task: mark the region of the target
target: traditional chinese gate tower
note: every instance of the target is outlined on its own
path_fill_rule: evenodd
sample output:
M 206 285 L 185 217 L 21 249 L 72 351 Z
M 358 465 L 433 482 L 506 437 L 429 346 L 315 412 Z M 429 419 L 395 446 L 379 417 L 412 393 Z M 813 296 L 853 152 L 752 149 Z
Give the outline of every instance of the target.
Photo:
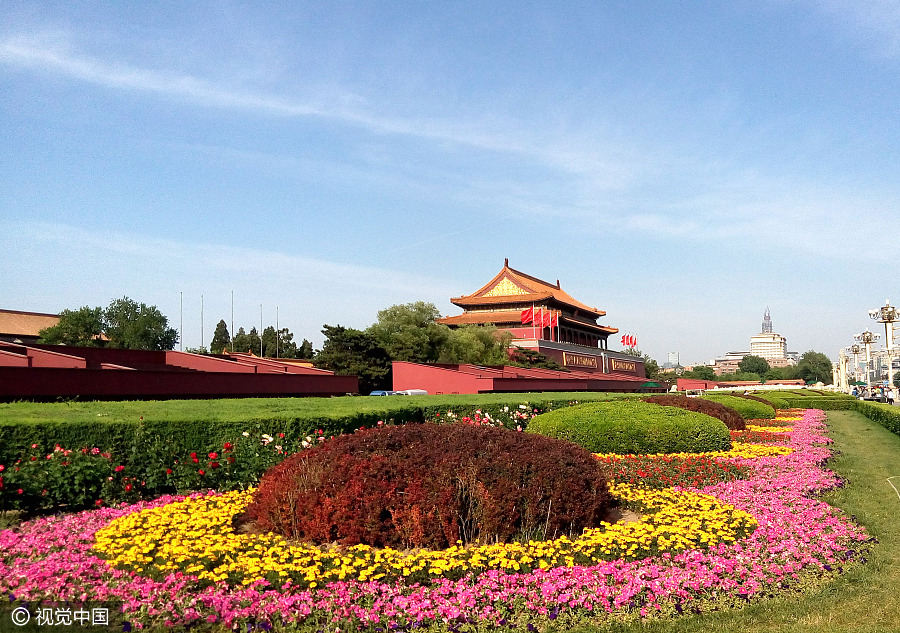
M 615 372 L 644 376 L 643 362 L 635 357 L 608 351 L 608 336 L 618 332 L 617 328 L 598 324 L 597 319 L 606 315 L 605 311 L 584 304 L 562 290 L 558 279 L 555 285 L 511 268 L 506 258 L 503 268 L 486 284 L 471 294 L 451 298 L 451 302 L 464 310 L 462 315 L 441 318 L 440 322 L 452 327 L 470 324 L 493 325 L 512 334 L 514 346 L 539 351 L 567 368 L 608 373 Z M 530 323 L 522 323 L 522 313 L 533 309 L 535 317 Z M 543 325 L 553 317 L 553 327 Z

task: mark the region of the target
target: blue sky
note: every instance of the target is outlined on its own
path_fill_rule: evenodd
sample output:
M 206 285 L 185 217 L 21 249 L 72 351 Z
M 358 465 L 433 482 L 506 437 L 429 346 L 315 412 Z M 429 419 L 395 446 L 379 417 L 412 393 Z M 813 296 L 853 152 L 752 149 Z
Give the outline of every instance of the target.
M 448 297 L 473 292 L 498 271 L 505 256 L 519 270 L 555 281 L 577 298 L 609 312 L 602 322 L 636 334 L 641 348 L 662 362 L 672 350 L 686 363 L 747 347 L 767 305 L 791 350 L 835 353 L 871 323 L 865 311 L 900 296 L 897 273 L 900 220 L 900 3 L 843 1 L 524 3 L 190 3 L 35 3 L 5 1 L 0 14 L 0 308 L 46 311 L 103 304 L 123 295 L 159 306 L 177 328 L 184 294 L 184 344 L 200 345 L 200 294 L 204 295 L 206 343 L 219 317 L 229 322 L 233 289 L 236 326 L 275 322 L 319 344 L 322 323 L 366 327 L 385 306 L 422 299 L 434 302 L 444 314 L 457 314 Z

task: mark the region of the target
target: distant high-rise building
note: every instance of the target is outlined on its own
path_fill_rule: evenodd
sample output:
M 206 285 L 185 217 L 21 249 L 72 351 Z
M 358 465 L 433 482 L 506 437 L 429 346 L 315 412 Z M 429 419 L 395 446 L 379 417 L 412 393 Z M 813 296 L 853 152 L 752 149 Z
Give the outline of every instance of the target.
M 669 352 L 667 356 L 667 362 L 670 366 L 674 367 L 679 366 L 680 362 L 679 361 L 679 352 Z
M 773 333 L 771 318 L 769 308 L 767 305 L 764 315 L 762 325 L 761 333 Z
M 767 307 L 765 311 L 762 326 L 762 332 L 751 337 L 750 342 L 750 354 L 761 357 L 767 360 L 782 360 L 787 358 L 787 353 L 786 338 L 777 333 L 773 333 L 773 328 L 769 308 Z

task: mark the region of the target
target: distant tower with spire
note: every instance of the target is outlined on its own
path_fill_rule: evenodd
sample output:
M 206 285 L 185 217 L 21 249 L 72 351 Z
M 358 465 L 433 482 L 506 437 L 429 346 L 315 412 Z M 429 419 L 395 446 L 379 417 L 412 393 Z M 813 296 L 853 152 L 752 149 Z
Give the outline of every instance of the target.
M 750 354 L 764 358 L 772 364 L 772 361 L 783 361 L 787 359 L 787 349 L 786 338 L 779 334 L 773 332 L 773 327 L 769 307 L 767 306 L 763 317 L 761 333 L 755 335 L 750 338 Z
M 773 329 L 769 307 L 767 305 L 764 315 L 763 319 L 761 333 L 772 333 Z

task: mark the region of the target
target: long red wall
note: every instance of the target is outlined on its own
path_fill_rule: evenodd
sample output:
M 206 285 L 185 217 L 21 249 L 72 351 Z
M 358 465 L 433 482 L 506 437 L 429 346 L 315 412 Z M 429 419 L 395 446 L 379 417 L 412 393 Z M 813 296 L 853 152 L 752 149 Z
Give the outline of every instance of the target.
M 101 369 L 79 369 L 0 367 L 0 399 L 76 397 L 87 398 L 185 398 L 267 396 L 327 396 L 358 392 L 358 378 L 353 376 L 282 374 L 260 374 L 207 372 Z

